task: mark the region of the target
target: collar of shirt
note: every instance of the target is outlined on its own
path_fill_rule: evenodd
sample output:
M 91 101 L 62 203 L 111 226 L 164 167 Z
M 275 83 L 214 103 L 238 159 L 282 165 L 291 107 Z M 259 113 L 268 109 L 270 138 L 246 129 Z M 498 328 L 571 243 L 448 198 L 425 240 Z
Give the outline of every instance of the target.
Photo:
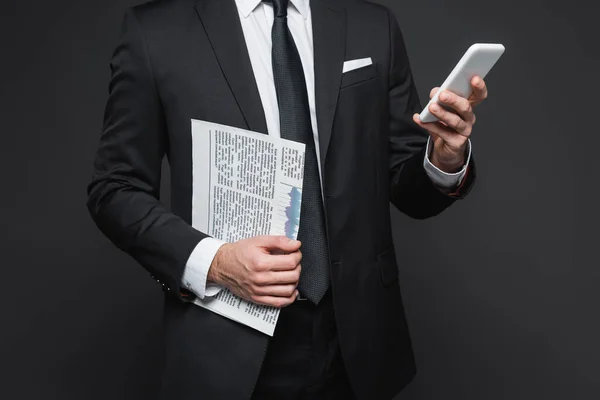
M 248 18 L 249 15 L 261 4 L 262 0 L 235 0 L 238 7 L 242 14 L 244 18 Z M 298 11 L 302 15 L 304 19 L 307 19 L 309 14 L 309 0 L 290 0 L 290 2 Z

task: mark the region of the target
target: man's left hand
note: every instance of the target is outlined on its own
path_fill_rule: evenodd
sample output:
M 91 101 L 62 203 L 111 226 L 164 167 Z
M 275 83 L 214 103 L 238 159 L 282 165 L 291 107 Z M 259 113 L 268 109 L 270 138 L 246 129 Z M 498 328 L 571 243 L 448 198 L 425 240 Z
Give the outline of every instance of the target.
M 458 172 L 464 166 L 468 139 L 472 132 L 476 119 L 473 108 L 487 98 L 488 91 L 484 80 L 477 76 L 471 80 L 473 92 L 468 99 L 459 96 L 447 90 L 443 91 L 439 97 L 439 101 L 453 110 L 447 110 L 434 102 L 429 107 L 430 112 L 437 117 L 440 121 L 422 124 L 417 113 L 413 115 L 413 121 L 430 133 L 433 145 L 433 149 L 430 155 L 430 161 L 441 170 L 448 173 Z M 439 88 L 433 88 L 430 94 L 430 99 L 435 95 Z

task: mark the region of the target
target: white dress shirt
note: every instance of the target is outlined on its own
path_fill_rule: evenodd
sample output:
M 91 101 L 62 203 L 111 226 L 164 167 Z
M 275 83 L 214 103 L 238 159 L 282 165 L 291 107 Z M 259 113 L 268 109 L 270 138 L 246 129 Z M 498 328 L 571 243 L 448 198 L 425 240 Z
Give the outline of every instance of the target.
M 280 125 L 277 98 L 272 68 L 271 53 L 272 42 L 271 33 L 274 18 L 273 5 L 256 0 L 236 0 L 237 8 L 254 75 L 263 107 L 269 136 L 280 137 Z M 316 109 L 315 102 L 315 89 L 313 36 L 310 0 L 290 0 L 288 11 L 288 26 L 296 45 L 302 62 L 307 88 L 310 112 L 317 157 L 320 159 Z M 221 287 L 207 280 L 207 275 L 214 256 L 224 242 L 213 238 L 204 238 L 194 249 L 187 262 L 182 281 L 183 286 L 202 299 L 206 296 L 213 296 L 219 293 Z M 440 170 L 429 161 L 428 156 L 430 149 L 428 141 L 424 167 L 431 180 L 440 188 L 452 188 L 458 186 L 464 177 L 471 154 L 471 148 L 469 143 L 468 160 L 462 170 L 451 175 Z M 319 170 L 321 165 L 319 160 Z

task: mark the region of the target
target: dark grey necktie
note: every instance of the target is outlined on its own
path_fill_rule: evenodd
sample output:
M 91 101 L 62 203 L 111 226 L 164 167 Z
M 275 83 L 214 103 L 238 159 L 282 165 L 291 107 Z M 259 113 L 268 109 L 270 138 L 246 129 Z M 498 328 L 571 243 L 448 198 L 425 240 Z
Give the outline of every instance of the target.
M 318 165 L 312 128 L 306 84 L 301 60 L 293 38 L 288 28 L 287 15 L 289 0 L 269 0 L 273 5 L 275 18 L 272 30 L 272 63 L 279 110 L 281 137 L 305 144 L 306 148 L 300 221 L 298 238 L 302 243 L 302 270 L 298 287 L 300 293 L 317 305 L 329 287 L 329 262 L 323 205 Z

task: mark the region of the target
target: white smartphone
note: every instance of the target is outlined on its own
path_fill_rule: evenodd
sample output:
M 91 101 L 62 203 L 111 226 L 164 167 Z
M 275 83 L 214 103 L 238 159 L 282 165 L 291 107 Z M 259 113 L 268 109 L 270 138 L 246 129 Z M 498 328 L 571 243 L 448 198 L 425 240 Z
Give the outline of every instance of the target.
M 499 59 L 506 49 L 502 44 L 488 44 L 478 43 L 471 46 L 466 52 L 441 86 L 440 89 L 432 99 L 427 104 L 419 116 L 421 121 L 425 123 L 434 122 L 438 120 L 429 110 L 429 106 L 433 103 L 438 101 L 438 95 L 444 90 L 448 90 L 462 97 L 468 98 L 472 94 L 471 80 L 474 76 L 478 76 L 483 79 L 488 73 Z M 443 104 L 439 104 L 445 108 Z

